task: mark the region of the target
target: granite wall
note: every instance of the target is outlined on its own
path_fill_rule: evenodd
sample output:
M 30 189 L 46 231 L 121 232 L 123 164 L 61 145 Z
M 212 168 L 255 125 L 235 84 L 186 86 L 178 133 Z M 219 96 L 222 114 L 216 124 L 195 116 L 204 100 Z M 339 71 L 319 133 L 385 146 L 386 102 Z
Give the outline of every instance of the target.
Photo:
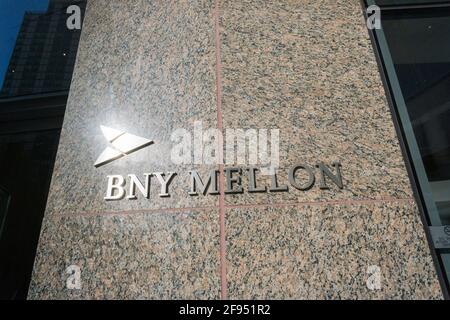
M 318 299 L 329 298 L 442 298 L 441 292 L 396 136 L 359 2 L 344 0 L 221 0 L 149 1 L 90 0 L 88 4 L 73 80 L 29 294 L 29 299 L 145 299 L 176 298 L 201 299 L 236 298 Z M 203 196 L 189 197 L 189 170 L 195 169 L 204 174 L 213 169 L 224 170 L 223 165 L 176 165 L 170 162 L 171 134 L 177 128 L 192 128 L 197 120 L 206 128 L 253 128 L 280 129 L 280 181 L 286 181 L 286 170 L 296 163 L 341 162 L 344 187 L 322 190 L 317 183 L 310 191 L 301 191 L 291 187 L 289 192 Z M 160 198 L 158 185 L 151 186 L 150 199 L 105 201 L 106 175 L 178 171 L 177 183 L 171 184 L 171 198 Z M 107 145 L 99 126 L 104 125 L 154 140 L 153 145 L 99 168 L 94 167 L 94 161 Z M 75 264 L 81 268 L 81 290 L 68 290 L 66 268 Z M 367 285 L 370 265 L 380 270 L 380 287 L 372 290 Z M 260 177 L 258 183 L 263 185 L 269 177 Z M 224 179 L 220 178 L 219 186 L 223 190 Z

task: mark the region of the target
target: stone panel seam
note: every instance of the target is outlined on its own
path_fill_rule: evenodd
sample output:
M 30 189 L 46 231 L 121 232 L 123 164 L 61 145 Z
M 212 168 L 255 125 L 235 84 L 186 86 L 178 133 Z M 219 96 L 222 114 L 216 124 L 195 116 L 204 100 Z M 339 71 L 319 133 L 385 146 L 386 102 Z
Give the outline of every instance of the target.
M 219 182 L 219 213 L 220 235 L 220 272 L 221 286 L 220 295 L 222 300 L 227 299 L 227 289 L 226 256 L 225 212 L 224 185 L 223 144 L 223 140 L 219 149 L 219 169 L 220 173 Z M 215 59 L 216 89 L 217 124 L 218 129 L 223 133 L 222 102 L 222 79 L 221 74 L 222 70 L 221 59 L 220 20 L 219 0 L 215 0 L 213 13 L 214 19 L 215 52 Z

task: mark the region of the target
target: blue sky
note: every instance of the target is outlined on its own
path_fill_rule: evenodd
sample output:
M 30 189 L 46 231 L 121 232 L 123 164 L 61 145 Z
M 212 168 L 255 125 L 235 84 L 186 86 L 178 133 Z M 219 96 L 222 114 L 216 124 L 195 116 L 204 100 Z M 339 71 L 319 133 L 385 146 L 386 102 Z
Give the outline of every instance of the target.
M 16 39 L 22 22 L 24 13 L 27 11 L 45 11 L 48 7 L 48 0 L 0 0 L 0 89 L 3 85 L 4 77 L 7 70 L 10 58 L 14 48 Z

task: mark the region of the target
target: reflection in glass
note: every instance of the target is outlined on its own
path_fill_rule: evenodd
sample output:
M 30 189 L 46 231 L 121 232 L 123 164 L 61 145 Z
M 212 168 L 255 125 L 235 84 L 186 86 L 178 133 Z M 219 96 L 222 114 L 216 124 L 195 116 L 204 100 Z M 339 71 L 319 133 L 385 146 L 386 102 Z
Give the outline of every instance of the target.
M 0 167 L 4 169 L 0 177 L 0 183 L 10 195 L 7 212 L 0 240 L 0 300 L 9 299 L 25 299 L 27 295 L 42 220 L 44 213 L 53 166 L 59 139 L 59 129 L 0 135 Z
M 440 9 L 435 11 L 423 10 L 419 13 L 411 11 L 384 13 L 382 21 L 383 28 L 388 44 L 414 133 L 418 145 L 432 195 L 440 215 L 442 225 L 450 224 L 450 62 L 450 11 L 446 9 Z
M 0 40 L 2 47 L 0 54 L 0 97 L 4 98 L 24 95 L 64 91 L 69 89 L 81 30 L 69 30 L 66 25 L 67 18 L 71 15 L 66 13 L 67 7 L 73 4 L 79 5 L 83 13 L 86 1 L 66 0 L 0 0 Z

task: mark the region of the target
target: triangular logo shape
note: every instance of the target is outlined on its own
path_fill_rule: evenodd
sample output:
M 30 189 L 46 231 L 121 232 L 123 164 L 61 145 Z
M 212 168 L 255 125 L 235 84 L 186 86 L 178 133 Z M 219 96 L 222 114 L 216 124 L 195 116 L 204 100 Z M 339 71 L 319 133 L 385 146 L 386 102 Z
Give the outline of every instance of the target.
M 100 126 L 102 132 L 106 139 L 111 145 L 104 150 L 95 162 L 94 166 L 99 167 L 120 158 L 132 153 L 145 147 L 153 143 L 153 141 L 148 139 L 127 133 L 123 131 L 104 126 Z

